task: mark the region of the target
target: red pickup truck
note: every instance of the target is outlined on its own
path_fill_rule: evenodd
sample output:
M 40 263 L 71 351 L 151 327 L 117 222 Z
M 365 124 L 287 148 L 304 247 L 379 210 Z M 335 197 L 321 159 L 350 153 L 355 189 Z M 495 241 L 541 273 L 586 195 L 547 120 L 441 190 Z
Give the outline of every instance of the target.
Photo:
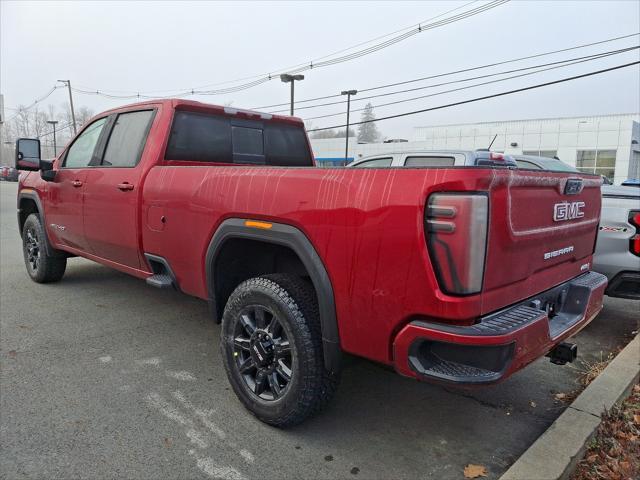
M 92 119 L 53 162 L 41 160 L 38 140 L 19 139 L 16 151 L 16 168 L 33 171 L 21 177 L 18 195 L 18 218 L 28 273 L 36 283 L 61 280 L 69 256 L 81 256 L 141 278 L 154 287 L 173 288 L 208 301 L 214 321 L 221 322 L 221 351 L 230 383 L 243 404 L 260 419 L 275 426 L 290 426 L 311 416 L 330 400 L 338 381 L 343 351 L 392 366 L 401 374 L 421 380 L 460 385 L 490 384 L 500 381 L 546 353 L 557 364 L 574 359 L 575 347 L 562 341 L 587 325 L 601 310 L 606 277 L 590 271 L 600 213 L 600 177 L 581 174 L 523 170 L 496 162 L 470 167 L 410 168 L 317 168 L 301 119 L 180 100 L 163 100 L 132 105 L 108 111 Z

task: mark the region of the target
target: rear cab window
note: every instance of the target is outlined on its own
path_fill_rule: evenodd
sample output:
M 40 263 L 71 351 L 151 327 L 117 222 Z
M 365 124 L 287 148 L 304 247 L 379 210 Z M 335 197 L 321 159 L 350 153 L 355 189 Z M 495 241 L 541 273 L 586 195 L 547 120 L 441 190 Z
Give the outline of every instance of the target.
M 405 161 L 405 166 L 414 167 L 443 167 L 454 166 L 455 161 L 455 157 L 443 156 L 432 156 L 416 155 L 414 156 L 408 156 Z
M 177 110 L 175 113 L 165 157 L 166 160 L 177 160 L 229 164 L 310 167 L 314 166 L 304 128 L 275 121 L 260 121 L 239 119 L 221 115 Z

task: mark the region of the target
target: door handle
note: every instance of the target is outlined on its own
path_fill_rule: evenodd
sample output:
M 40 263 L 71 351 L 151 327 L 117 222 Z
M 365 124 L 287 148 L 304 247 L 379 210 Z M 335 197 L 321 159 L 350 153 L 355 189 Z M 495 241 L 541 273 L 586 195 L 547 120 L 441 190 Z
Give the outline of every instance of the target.
M 134 185 L 127 182 L 125 182 L 118 184 L 116 187 L 122 191 L 130 191 L 134 189 Z
M 79 180 L 74 180 L 71 182 L 73 186 L 77 188 L 82 186 L 83 184 L 83 182 Z

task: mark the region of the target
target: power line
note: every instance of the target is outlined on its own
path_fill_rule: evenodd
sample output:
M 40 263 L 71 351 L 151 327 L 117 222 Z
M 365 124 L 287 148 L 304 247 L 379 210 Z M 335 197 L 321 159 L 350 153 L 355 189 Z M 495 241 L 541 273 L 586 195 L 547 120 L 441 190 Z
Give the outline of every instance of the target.
M 512 94 L 535 89 L 588 77 L 640 64 L 640 61 L 633 62 L 583 74 L 544 83 L 521 88 L 495 94 L 475 98 L 424 109 L 407 112 L 383 117 L 376 119 L 351 123 L 350 126 L 362 124 L 370 123 L 422 113 L 461 105 L 498 97 Z M 347 125 L 333 125 L 335 126 L 317 128 L 308 130 L 310 132 L 327 130 L 345 127 Z
M 453 84 L 466 82 L 479 79 L 492 77 L 553 65 L 557 65 L 564 66 L 571 65 L 573 61 L 585 59 L 588 61 L 595 60 L 609 56 L 628 52 L 640 48 L 639 46 L 634 46 L 595 54 L 567 59 L 515 69 L 477 76 L 460 79 L 413 88 L 388 92 L 356 98 L 351 102 L 356 101 L 362 102 L 369 99 L 395 95 L 432 88 Z M 306 106 L 298 107 L 297 110 L 310 109 L 347 103 L 343 100 L 317 104 Z M 274 110 L 267 113 L 275 114 L 285 112 L 285 110 Z M 323 117 L 313 117 L 317 119 Z
M 359 89 L 359 92 L 365 92 L 380 89 L 442 77 L 501 65 L 555 54 L 588 47 L 602 44 L 624 39 L 640 35 L 640 32 L 635 33 L 594 42 L 575 46 L 547 52 L 540 53 L 503 61 L 472 67 L 463 69 L 404 81 L 372 87 L 364 89 Z M 295 104 L 305 103 L 314 101 L 340 97 L 340 94 L 334 94 L 314 98 L 297 100 Z M 283 103 L 251 108 L 254 110 L 259 110 L 283 106 L 287 106 L 291 103 Z
M 510 0 L 491 0 L 490 2 L 443 19 L 430 23 L 420 23 L 412 27 L 407 27 L 406 32 L 366 48 L 359 50 L 335 58 L 325 59 L 336 54 L 324 56 L 299 65 L 254 77 L 247 77 L 248 79 L 256 78 L 249 82 L 215 90 L 201 90 L 194 88 L 188 89 L 176 95 L 171 95 L 166 97 L 149 95 L 138 92 L 126 95 L 120 95 L 110 94 L 104 91 L 89 89 L 75 89 L 78 93 L 100 95 L 108 98 L 123 99 L 129 99 L 138 98 L 142 99 L 163 98 L 170 98 L 178 96 L 201 95 L 220 95 L 242 91 L 279 78 L 279 73 L 283 72 L 294 74 L 309 70 L 316 69 L 349 61 L 365 56 L 391 46 L 415 35 L 426 31 L 460 21 L 487 11 L 508 2 Z M 462 8 L 458 7 L 445 13 L 428 20 L 429 21 Z M 476 2 L 471 2 L 463 6 L 469 5 Z
M 20 113 L 28 110 L 32 108 L 46 99 L 56 90 L 62 87 L 54 85 L 48 92 L 36 100 L 31 104 L 25 107 L 14 109 L 9 108 L 18 112 L 6 121 L 8 122 L 16 118 Z
M 491 84 L 531 75 L 560 68 L 564 68 L 569 66 L 596 60 L 623 53 L 639 49 L 640 46 L 636 46 L 595 56 L 585 57 L 580 57 L 562 62 L 556 62 L 529 67 L 525 69 L 520 69 L 462 80 L 465 81 L 482 78 L 536 68 L 543 67 L 549 65 L 556 65 L 551 67 L 539 69 L 531 72 L 514 75 L 494 80 L 474 84 L 430 94 L 395 101 L 371 106 L 375 108 L 383 107 L 431 97 Z M 305 118 L 305 121 L 344 115 L 344 111 L 334 113 Z M 366 108 L 352 109 L 351 112 L 355 112 L 364 111 Z M 394 92 L 394 94 L 418 90 L 416 89 L 412 89 L 400 92 Z M 365 97 L 362 99 L 377 97 L 386 95 L 377 95 L 370 97 Z M 447 83 L 434 86 L 446 85 Z M 447 82 L 450 83 L 458 83 L 456 82 Z M 558 65 L 555 63 L 563 63 Z M 431 86 L 422 88 L 430 88 Z
M 330 57 L 376 41 L 390 36 L 419 26 L 420 25 L 436 19 L 480 1 L 481 0 L 474 0 L 467 3 L 439 14 L 407 27 L 358 43 L 315 59 L 314 61 L 323 60 Z M 230 80 L 202 85 L 195 87 L 166 89 L 145 91 L 144 94 L 157 93 L 162 93 L 180 91 L 188 91 L 233 83 L 262 77 L 266 74 L 258 74 L 256 75 L 246 76 Z M 284 68 L 274 69 L 271 73 L 272 76 L 276 76 L 276 72 L 288 72 L 289 69 L 298 68 L 309 64 L 309 61 Z M 119 90 L 103 90 L 100 92 L 111 93 L 127 93 L 131 94 L 131 91 Z M 89 91 L 94 91 L 91 88 L 79 85 L 82 88 Z M 135 97 L 141 92 L 136 92 Z
M 55 131 L 57 133 L 67 128 L 69 128 L 73 126 L 73 122 L 69 122 L 61 127 L 56 128 Z M 40 139 L 46 136 L 48 136 L 53 134 L 53 130 L 51 131 L 40 135 L 36 138 Z

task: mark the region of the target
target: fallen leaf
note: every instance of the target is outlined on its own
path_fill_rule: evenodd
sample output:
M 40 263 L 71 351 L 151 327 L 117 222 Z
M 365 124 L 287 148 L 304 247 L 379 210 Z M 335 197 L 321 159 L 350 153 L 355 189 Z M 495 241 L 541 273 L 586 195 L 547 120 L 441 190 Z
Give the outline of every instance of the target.
M 639 425 L 640 425 L 640 414 L 635 414 L 633 415 L 634 423 L 635 423 Z
M 166 448 L 170 448 L 172 446 L 172 442 L 170 438 L 166 437 L 164 439 L 164 443 Z
M 15 359 L 17 355 L 17 352 L 14 350 L 12 350 L 8 352 L 9 359 L 10 358 Z
M 480 477 L 487 477 L 487 472 L 486 467 L 481 465 L 469 464 L 464 468 L 464 477 L 467 478 L 472 479 Z
M 635 393 L 636 392 L 640 392 L 640 384 L 636 384 L 638 385 L 635 385 L 633 389 Z
M 561 400 L 566 398 L 567 396 L 567 394 L 563 393 L 557 393 L 555 396 L 556 399 Z

